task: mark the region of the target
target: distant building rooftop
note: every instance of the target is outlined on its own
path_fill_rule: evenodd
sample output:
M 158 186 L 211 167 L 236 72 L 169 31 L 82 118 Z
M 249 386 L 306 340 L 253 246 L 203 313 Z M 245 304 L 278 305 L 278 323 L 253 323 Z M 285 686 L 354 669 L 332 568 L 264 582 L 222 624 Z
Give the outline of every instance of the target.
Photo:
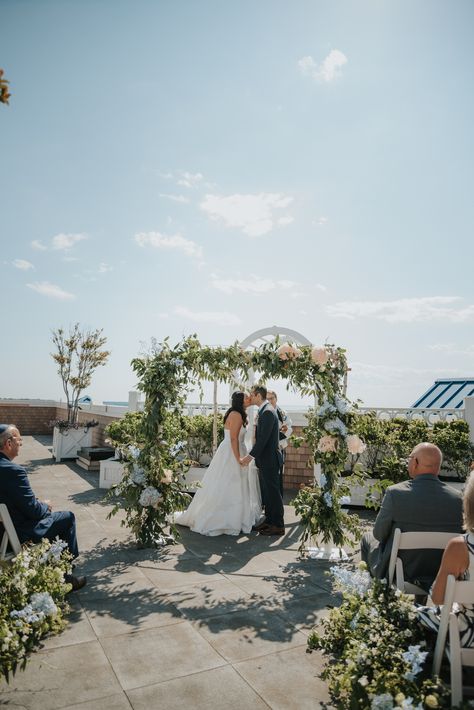
M 439 379 L 414 403 L 413 408 L 448 408 L 455 409 L 464 407 L 464 399 L 465 397 L 474 395 L 474 378 L 467 379 L 461 378 L 456 379 Z

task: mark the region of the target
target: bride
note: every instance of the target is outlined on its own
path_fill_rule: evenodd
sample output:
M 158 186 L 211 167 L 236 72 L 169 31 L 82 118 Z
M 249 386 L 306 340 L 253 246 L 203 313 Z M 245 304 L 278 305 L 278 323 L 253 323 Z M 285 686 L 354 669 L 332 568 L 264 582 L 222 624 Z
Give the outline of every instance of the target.
M 247 420 L 246 408 L 250 405 L 250 397 L 243 392 L 233 392 L 231 404 L 224 417 L 224 438 L 217 450 L 202 480 L 202 487 L 198 489 L 187 510 L 174 516 L 174 520 L 177 524 L 189 527 L 193 531 L 204 535 L 215 536 L 223 534 L 238 535 L 242 532 L 248 534 L 261 515 L 261 503 L 256 471 L 240 465 L 240 459 L 247 454 L 245 443 Z

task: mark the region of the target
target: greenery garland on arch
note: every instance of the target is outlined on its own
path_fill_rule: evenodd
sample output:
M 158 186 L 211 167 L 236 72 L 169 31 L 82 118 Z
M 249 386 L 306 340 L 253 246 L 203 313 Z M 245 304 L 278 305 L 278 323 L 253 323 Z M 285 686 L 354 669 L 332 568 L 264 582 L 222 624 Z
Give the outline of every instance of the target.
M 140 429 L 125 451 L 126 472 L 121 482 L 112 490 L 117 497 L 111 516 L 123 507 L 126 515 L 123 523 L 131 528 L 140 545 L 148 546 L 174 541 L 179 533 L 170 520 L 174 512 L 185 508 L 190 498 L 179 489 L 178 478 L 183 471 L 182 448 L 179 421 L 188 391 L 204 381 L 233 382 L 237 371 L 245 381 L 251 371 L 258 372 L 263 382 L 271 379 L 284 378 L 290 387 L 304 395 L 314 395 L 318 404 L 310 414 L 305 437 L 310 444 L 314 460 L 324 465 L 324 476 L 321 483 L 301 490 L 294 503 L 296 510 L 301 516 L 304 529 L 302 544 L 309 538 L 317 536 L 324 542 L 332 541 L 340 546 L 349 540 L 347 533 L 356 531 L 356 519 L 341 510 L 341 498 L 346 488 L 337 482 L 349 450 L 364 446 L 359 438 L 350 434 L 351 407 L 342 394 L 342 385 L 347 366 L 344 349 L 330 345 L 319 348 L 307 346 L 298 347 L 276 340 L 251 351 L 243 350 L 238 342 L 228 347 L 202 346 L 195 334 L 172 346 L 167 338 L 161 343 L 153 342 L 150 354 L 132 360 L 132 366 L 139 379 L 139 389 L 146 395 L 144 415 Z

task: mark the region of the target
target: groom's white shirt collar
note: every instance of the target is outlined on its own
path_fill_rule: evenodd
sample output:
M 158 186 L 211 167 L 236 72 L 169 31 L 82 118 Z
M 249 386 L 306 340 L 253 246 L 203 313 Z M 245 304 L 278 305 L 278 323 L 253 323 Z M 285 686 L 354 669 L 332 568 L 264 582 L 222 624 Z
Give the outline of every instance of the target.
M 258 414 L 260 414 L 265 406 L 270 404 L 268 400 L 265 400 L 260 406 L 258 410 Z

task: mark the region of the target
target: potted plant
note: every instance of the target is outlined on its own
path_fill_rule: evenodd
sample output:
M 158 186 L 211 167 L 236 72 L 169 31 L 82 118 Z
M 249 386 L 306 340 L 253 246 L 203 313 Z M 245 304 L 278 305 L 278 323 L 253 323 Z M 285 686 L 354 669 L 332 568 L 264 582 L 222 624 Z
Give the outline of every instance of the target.
M 360 485 L 351 487 L 351 505 L 378 507 L 386 487 L 408 479 L 406 458 L 417 444 L 423 441 L 433 442 L 443 451 L 443 462 L 440 474 L 440 478 L 454 487 L 462 488 L 473 458 L 474 449 L 469 439 L 469 428 L 467 422 L 460 420 L 435 422 L 432 426 L 422 419 L 408 419 L 396 418 L 388 420 L 378 420 L 374 411 L 362 414 L 358 414 L 354 421 L 354 429 L 367 445 L 366 450 L 359 456 L 350 456 L 346 462 L 346 470 L 342 475 L 351 475 L 356 463 L 362 479 Z
M 188 459 L 190 463 L 189 468 L 183 476 L 183 480 L 187 486 L 191 486 L 201 481 L 213 455 L 213 428 L 214 416 L 201 414 L 192 416 L 183 416 L 183 422 L 184 426 L 183 437 L 184 442 L 183 453 L 184 457 Z M 224 435 L 223 430 L 223 419 L 221 415 L 218 418 L 218 442 L 222 441 Z
M 101 329 L 83 331 L 77 322 L 67 335 L 61 327 L 54 331 L 52 339 L 56 349 L 52 354 L 53 359 L 58 366 L 58 373 L 61 379 L 67 402 L 67 419 L 54 421 L 53 444 L 52 455 L 58 462 L 63 458 L 75 458 L 80 448 L 90 446 L 92 437 L 91 428 L 99 423 L 94 420 L 79 423 L 79 399 L 82 392 L 90 385 L 93 373 L 97 367 L 105 365 L 111 352 L 102 349 L 106 342 Z

